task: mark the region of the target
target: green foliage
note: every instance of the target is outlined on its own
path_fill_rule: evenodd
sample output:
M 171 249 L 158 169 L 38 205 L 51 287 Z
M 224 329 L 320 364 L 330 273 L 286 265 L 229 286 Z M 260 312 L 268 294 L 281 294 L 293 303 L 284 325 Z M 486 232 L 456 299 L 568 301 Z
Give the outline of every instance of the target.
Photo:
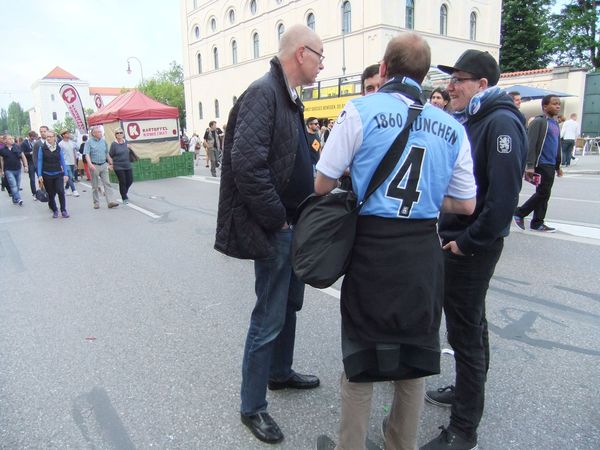
M 8 131 L 8 118 L 7 111 L 3 108 L 1 109 L 0 110 L 0 133 L 2 133 L 6 131 Z
M 550 15 L 549 8 L 555 0 L 504 0 L 502 8 L 500 64 L 502 72 L 510 72 L 535 69 L 546 67 L 551 60 L 549 52 L 549 35 L 550 29 L 547 24 Z
M 598 70 L 600 66 L 600 37 L 598 33 L 600 29 L 600 0 L 570 0 L 561 10 L 560 14 L 551 15 L 550 27 L 553 31 L 551 42 L 554 53 L 554 63 L 561 65 L 571 65 L 580 67 L 591 68 Z
M 183 70 L 182 66 L 173 61 L 167 71 L 159 72 L 152 79 L 145 80 L 143 84 L 138 85 L 138 90 L 148 96 L 160 102 L 179 109 L 179 118 L 181 130 L 185 128 L 185 106 L 183 82 Z
M 10 134 L 16 137 L 25 135 L 30 129 L 30 125 L 29 114 L 23 110 L 19 103 L 12 101 L 8 107 L 8 111 L 2 109 L 0 112 L 0 131 L 6 131 Z
M 76 124 L 73 118 L 69 116 L 65 118 L 64 122 L 62 121 L 56 121 L 52 126 L 53 131 L 58 135 L 59 135 L 62 130 L 65 129 L 69 130 L 72 134 L 74 134 L 76 129 Z

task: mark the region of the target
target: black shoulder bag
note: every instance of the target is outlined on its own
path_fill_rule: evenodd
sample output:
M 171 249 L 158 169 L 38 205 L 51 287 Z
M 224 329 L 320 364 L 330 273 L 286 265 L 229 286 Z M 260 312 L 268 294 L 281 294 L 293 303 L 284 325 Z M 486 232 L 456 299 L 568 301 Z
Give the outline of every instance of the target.
M 299 205 L 292 244 L 292 266 L 297 277 L 304 282 L 316 288 L 325 288 L 330 286 L 345 273 L 350 262 L 356 231 L 357 222 L 360 210 L 368 199 L 387 178 L 399 160 L 407 143 L 411 125 L 423 108 L 421 104 L 415 103 L 410 106 L 406 123 L 386 154 L 382 159 L 369 183 L 364 199 L 358 203 L 355 193 L 351 190 L 345 191 L 337 189 L 328 194 L 321 196 L 313 194 L 308 197 Z

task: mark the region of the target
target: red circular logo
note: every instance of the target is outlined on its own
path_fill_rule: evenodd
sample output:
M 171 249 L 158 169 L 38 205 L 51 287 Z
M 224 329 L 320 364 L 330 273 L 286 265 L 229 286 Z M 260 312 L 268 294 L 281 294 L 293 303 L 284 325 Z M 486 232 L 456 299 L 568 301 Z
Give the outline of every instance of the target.
M 62 94 L 62 96 L 65 102 L 69 104 L 73 103 L 76 100 L 77 96 L 73 88 L 66 88 Z
M 140 126 L 136 123 L 131 123 L 127 125 L 127 133 L 130 138 L 134 140 L 138 138 L 139 137 L 141 133 Z

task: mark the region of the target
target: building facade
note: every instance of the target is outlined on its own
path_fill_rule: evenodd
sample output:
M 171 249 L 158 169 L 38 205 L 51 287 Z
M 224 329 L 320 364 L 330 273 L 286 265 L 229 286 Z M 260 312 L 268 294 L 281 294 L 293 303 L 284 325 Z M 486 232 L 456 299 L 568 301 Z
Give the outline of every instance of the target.
M 61 87 L 65 84 L 71 84 L 79 92 L 84 109 L 92 108 L 95 112 L 98 108 L 96 104 L 100 100 L 105 105 L 128 89 L 124 88 L 102 87 L 90 87 L 89 82 L 82 80 L 65 70 L 57 66 L 44 77 L 34 82 L 32 86 L 33 107 L 28 110 L 30 118 L 31 129 L 37 131 L 42 124 L 52 128 L 57 121 L 63 122 L 69 115 L 67 108 L 59 92 Z
M 181 0 L 181 11 L 184 81 L 188 131 L 203 132 L 210 120 L 216 120 L 220 125 L 226 123 L 229 111 L 237 99 L 250 83 L 268 70 L 268 61 L 277 53 L 279 39 L 287 27 L 301 22 L 315 30 L 323 40 L 325 60 L 319 79 L 328 79 L 358 74 L 367 66 L 380 60 L 390 39 L 402 31 L 413 30 L 425 37 L 432 49 L 432 64 L 452 64 L 465 49 L 472 48 L 488 51 L 498 59 L 499 51 L 501 12 L 501 0 Z

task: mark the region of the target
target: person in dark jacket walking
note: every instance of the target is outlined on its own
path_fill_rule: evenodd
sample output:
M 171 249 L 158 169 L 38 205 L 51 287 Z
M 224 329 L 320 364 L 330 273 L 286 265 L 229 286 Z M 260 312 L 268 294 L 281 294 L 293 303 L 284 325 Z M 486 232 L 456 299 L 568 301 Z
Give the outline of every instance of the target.
M 477 191 L 475 212 L 471 215 L 441 214 L 438 227 L 445 252 L 444 308 L 449 342 L 454 351 L 456 366 L 456 386 L 426 392 L 426 400 L 437 405 L 451 406 L 450 424 L 440 435 L 421 448 L 423 450 L 464 450 L 477 448 L 477 429 L 483 413 L 485 383 L 489 366 L 488 330 L 485 312 L 485 299 L 488 287 L 503 248 L 503 239 L 507 236 L 521 187 L 527 149 L 527 136 L 518 111 L 511 98 L 496 86 L 500 76 L 499 65 L 489 53 L 476 50 L 466 50 L 453 66 L 438 65 L 439 69 L 452 75 L 448 86 L 453 114 L 465 126 L 471 145 Z
M 531 231 L 555 233 L 555 228 L 547 226 L 544 221 L 555 176 L 561 177 L 563 173 L 561 168 L 560 133 L 559 125 L 556 119 L 560 111 L 560 98 L 548 94 L 542 100 L 542 109 L 544 113 L 533 120 L 528 129 L 528 150 L 526 173 L 528 177 L 533 177 L 535 172 L 541 176 L 535 192 L 524 204 L 516 209 L 514 215 L 515 224 L 524 231 L 525 227 L 524 219 L 533 211 L 533 217 L 530 224 Z
M 119 182 L 119 190 L 124 204 L 129 204 L 128 191 L 133 182 L 133 171 L 130 156 L 130 148 L 124 138 L 124 130 L 118 127 L 115 131 L 115 141 L 112 142 L 110 147 L 109 154 L 113 162 L 113 170 L 114 170 Z
M 290 261 L 293 220 L 298 203 L 313 192 L 313 174 L 303 115 L 303 106 L 295 90 L 298 86 L 313 83 L 323 66 L 323 45 L 321 39 L 307 27 L 296 24 L 282 35 L 278 55 L 272 59 L 270 71 L 250 85 L 237 101 L 229 116 L 223 156 L 215 249 L 234 258 L 254 259 L 256 304 L 251 316 L 242 365 L 241 420 L 259 440 L 270 443 L 280 442 L 284 435 L 267 411 L 266 391 L 286 388 L 309 389 L 319 386 L 318 377 L 296 373 L 292 368 L 297 313 L 302 307 L 305 286 L 294 275 Z
M 58 193 L 61 214 L 63 218 L 71 217 L 66 209 L 65 191 L 64 186 L 68 179 L 63 151 L 58 145 L 56 141 L 56 136 L 53 131 L 49 130 L 45 134 L 45 142 L 39 147 L 36 159 L 37 165 L 38 182 L 41 189 L 46 189 L 49 199 L 48 206 L 53 212 L 53 218 L 59 218 L 59 212 L 56 204 L 55 197 Z
M 37 190 L 36 181 L 36 174 L 35 165 L 33 161 L 33 147 L 35 142 L 37 138 L 37 133 L 34 131 L 30 131 L 27 136 L 23 141 L 21 145 L 21 152 L 25 155 L 28 165 L 32 169 L 28 171 L 30 183 L 30 187 L 32 195 L 35 200 L 35 194 Z

